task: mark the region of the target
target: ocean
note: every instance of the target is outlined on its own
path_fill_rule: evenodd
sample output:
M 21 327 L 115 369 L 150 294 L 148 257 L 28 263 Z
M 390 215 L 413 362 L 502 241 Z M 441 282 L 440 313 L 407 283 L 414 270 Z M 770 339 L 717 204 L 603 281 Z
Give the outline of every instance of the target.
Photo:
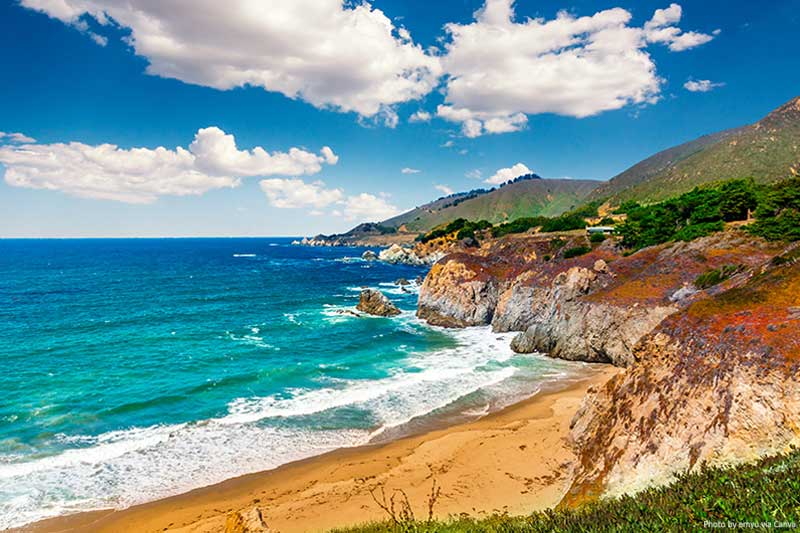
M 236 239 L 189 239 L 0 240 L 0 530 L 40 519 L 85 510 L 127 507 L 340 448 L 385 440 L 439 425 L 476 418 L 536 393 L 544 386 L 579 372 L 583 366 L 538 355 L 515 355 L 508 349 L 511 334 L 494 334 L 487 328 L 448 330 L 428 326 L 414 317 L 418 288 L 415 282 L 404 290 L 393 282 L 402 277 L 412 281 L 426 272 L 423 268 L 363 261 L 360 248 L 317 248 L 294 246 L 282 238 Z M 394 318 L 354 317 L 340 311 L 354 309 L 362 286 L 379 288 L 404 311 Z

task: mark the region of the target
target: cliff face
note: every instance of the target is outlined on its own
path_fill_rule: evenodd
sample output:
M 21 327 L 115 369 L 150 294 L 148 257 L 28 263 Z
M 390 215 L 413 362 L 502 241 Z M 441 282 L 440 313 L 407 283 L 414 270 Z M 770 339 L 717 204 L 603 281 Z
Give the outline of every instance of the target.
M 539 351 L 564 359 L 614 363 L 620 367 L 632 364 L 634 346 L 666 317 L 689 304 L 702 293 L 692 287 L 693 280 L 702 272 L 725 265 L 741 265 L 742 270 L 760 265 L 776 253 L 777 248 L 744 235 L 726 233 L 708 237 L 689 243 L 678 243 L 649 248 L 625 258 L 610 241 L 577 258 L 563 259 L 563 251 L 586 242 L 583 237 L 556 241 L 536 236 L 503 239 L 487 244 L 475 252 L 451 254 L 435 264 L 421 288 L 418 315 L 432 324 L 452 327 L 491 324 L 496 331 L 523 331 L 513 340 L 512 347 L 519 352 Z
M 783 265 L 762 267 L 708 294 L 703 294 L 683 309 L 665 319 L 634 348 L 634 362 L 627 371 L 590 395 L 573 421 L 572 435 L 580 458 L 572 486 L 563 503 L 573 504 L 602 495 L 616 495 L 671 481 L 674 475 L 706 463 L 713 465 L 747 461 L 766 454 L 786 451 L 800 443 L 800 267 L 796 258 Z

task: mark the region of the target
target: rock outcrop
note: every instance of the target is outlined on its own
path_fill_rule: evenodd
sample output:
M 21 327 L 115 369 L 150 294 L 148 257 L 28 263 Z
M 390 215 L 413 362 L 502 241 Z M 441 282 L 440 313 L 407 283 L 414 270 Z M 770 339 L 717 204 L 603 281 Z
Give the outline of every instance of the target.
M 445 254 L 442 252 L 432 252 L 426 255 L 422 255 L 418 254 L 415 248 L 409 248 L 395 244 L 390 247 L 382 251 L 378 254 L 378 258 L 382 261 L 392 264 L 404 264 L 414 266 L 424 266 L 432 264 L 439 260 Z
M 370 250 L 365 250 L 367 251 L 363 252 L 361 258 L 367 261 L 374 261 L 378 259 L 377 255 L 374 251 Z
M 769 259 L 778 249 L 749 236 L 732 233 L 711 236 L 689 243 L 677 243 L 649 248 L 625 257 L 610 242 L 604 243 L 582 256 L 566 259 L 559 256 L 560 250 L 582 243 L 582 237 L 573 242 L 543 240 L 534 236 L 493 242 L 472 253 L 458 252 L 445 257 L 433 267 L 421 287 L 418 315 L 434 325 L 453 327 L 491 324 L 495 331 L 522 331 L 512 342 L 512 348 L 519 352 L 543 352 L 563 359 L 613 363 L 619 366 L 629 366 L 633 361 L 633 348 L 640 339 L 649 333 L 665 318 L 691 303 L 702 292 L 690 286 L 696 277 L 707 270 L 729 264 L 758 265 Z
M 357 306 L 358 310 L 368 314 L 387 317 L 399 315 L 401 312 L 384 294 L 377 290 L 368 288 L 361 290 L 359 302 Z
M 485 272 L 480 260 L 466 254 L 452 254 L 434 265 L 422 285 L 418 302 L 417 316 L 434 325 L 446 327 L 462 327 L 489 324 L 497 304 L 499 292 L 498 287 L 503 283 Z
M 800 445 L 800 317 L 792 311 L 800 306 L 800 263 L 755 268 L 721 292 L 704 295 L 680 311 L 668 317 L 634 348 L 635 364 L 588 397 L 573 421 L 572 435 L 580 460 L 564 504 L 574 504 L 603 495 L 617 495 L 672 481 L 677 475 L 705 464 L 720 465 L 752 460 L 764 455 L 787 451 L 790 447 Z

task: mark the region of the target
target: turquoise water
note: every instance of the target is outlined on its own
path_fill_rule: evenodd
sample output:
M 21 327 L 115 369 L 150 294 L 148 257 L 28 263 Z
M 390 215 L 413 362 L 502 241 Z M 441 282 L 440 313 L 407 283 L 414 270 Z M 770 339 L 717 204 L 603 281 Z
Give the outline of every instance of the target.
M 405 292 L 392 283 L 401 276 L 412 280 L 426 272 L 419 268 L 361 261 L 360 249 L 291 247 L 288 239 L 137 239 L 133 240 L 62 240 L 0 241 L 0 395 L 0 528 L 81 510 L 129 506 L 342 447 L 384 439 L 446 420 L 475 417 L 536 392 L 543 383 L 565 376 L 577 366 L 537 356 L 511 356 L 507 335 L 492 334 L 486 327 L 452 331 L 429 327 L 414 317 L 418 286 L 414 284 Z M 356 318 L 336 312 L 355 307 L 361 286 L 381 288 L 404 312 L 396 318 Z

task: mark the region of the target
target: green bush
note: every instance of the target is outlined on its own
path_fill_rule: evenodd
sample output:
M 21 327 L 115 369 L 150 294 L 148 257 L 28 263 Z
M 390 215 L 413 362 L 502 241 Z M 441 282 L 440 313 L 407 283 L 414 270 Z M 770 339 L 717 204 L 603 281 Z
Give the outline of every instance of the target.
M 724 265 L 722 268 L 709 270 L 700 275 L 695 279 L 694 284 L 698 289 L 707 289 L 716 285 L 728 279 L 742 269 L 741 265 Z
M 562 216 L 549 219 L 542 225 L 540 231 L 543 232 L 553 232 L 577 230 L 585 228 L 587 224 L 583 216 L 572 214 L 574 215 L 562 215 Z
M 487 229 L 492 227 L 491 223 L 485 220 L 481 220 L 476 222 L 471 222 L 463 218 L 459 218 L 443 226 L 437 227 L 421 237 L 416 238 L 419 242 L 426 243 L 432 240 L 449 235 L 457 231 L 456 238 L 460 239 L 469 238 L 474 238 L 475 231 Z
M 607 237 L 604 233 L 592 233 L 589 239 L 591 243 L 601 243 L 605 241 Z
M 537 216 L 539 217 L 524 217 L 516 219 L 512 221 L 501 224 L 492 228 L 492 236 L 496 238 L 501 237 L 508 234 L 521 233 L 525 232 L 532 228 L 540 226 L 549 220 L 547 217 Z
M 591 248 L 586 246 L 578 246 L 576 247 L 569 248 L 564 251 L 564 258 L 567 259 L 583 255 L 591 251 Z
M 749 228 L 752 233 L 763 237 L 768 240 L 782 240 L 791 241 L 800 240 L 800 178 L 794 177 L 772 185 L 761 192 L 755 215 L 757 220 Z
M 602 218 L 599 225 L 606 226 L 612 226 L 616 225 L 616 221 L 612 218 L 608 217 L 604 217 L 603 220 Z

